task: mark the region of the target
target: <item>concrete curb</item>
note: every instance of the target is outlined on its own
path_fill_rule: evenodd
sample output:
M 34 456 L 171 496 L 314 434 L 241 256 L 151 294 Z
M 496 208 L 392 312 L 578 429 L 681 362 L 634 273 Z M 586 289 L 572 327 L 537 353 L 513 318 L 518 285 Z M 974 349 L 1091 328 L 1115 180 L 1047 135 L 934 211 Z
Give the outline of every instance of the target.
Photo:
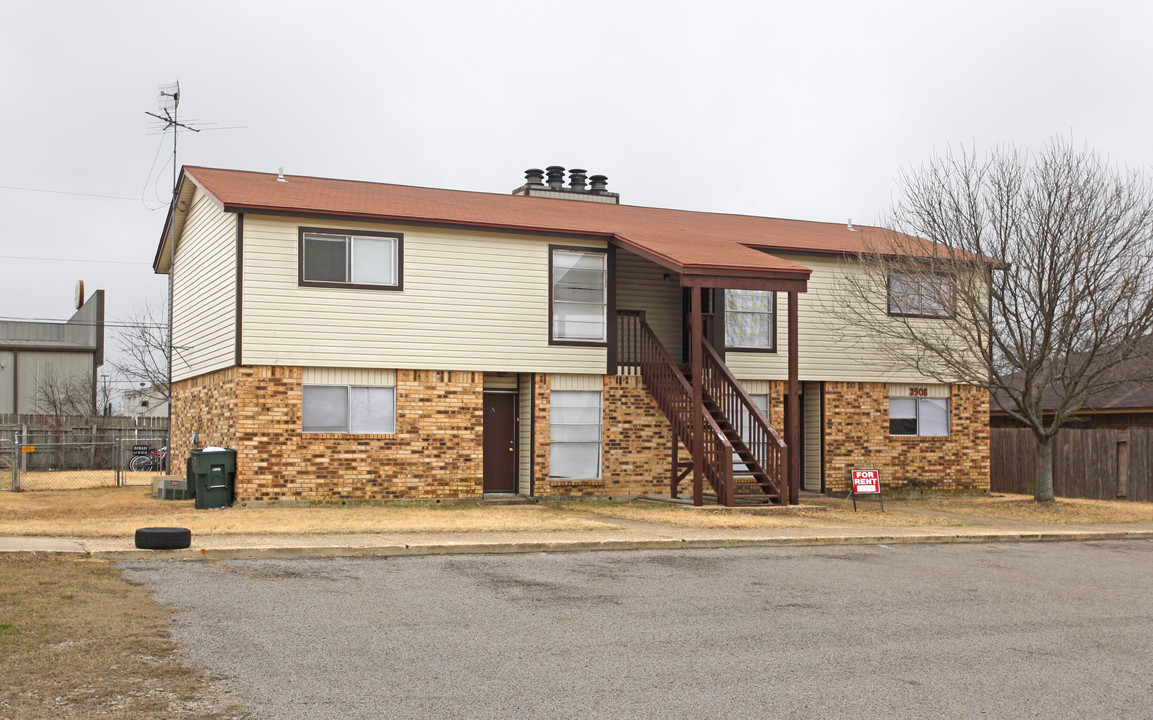
M 212 560 L 424 556 L 432 555 L 657 550 L 712 549 L 756 547 L 782 547 L 964 543 L 1094 541 L 1153 539 L 1153 531 L 1105 531 L 1035 532 L 990 533 L 977 535 L 945 534 L 842 536 L 785 536 L 769 538 L 739 538 L 633 540 L 494 542 L 457 542 L 418 544 L 386 544 L 363 547 L 324 546 L 226 548 L 192 548 L 181 550 L 81 550 L 85 556 L 117 561 L 153 560 Z M 42 552 L 27 550 L 18 552 Z

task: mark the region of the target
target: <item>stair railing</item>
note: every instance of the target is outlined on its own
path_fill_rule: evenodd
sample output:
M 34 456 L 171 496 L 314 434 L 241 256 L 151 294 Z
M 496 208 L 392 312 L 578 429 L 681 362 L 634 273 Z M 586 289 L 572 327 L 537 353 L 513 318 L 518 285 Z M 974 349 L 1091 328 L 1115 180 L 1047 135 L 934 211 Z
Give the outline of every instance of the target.
M 767 475 L 767 487 L 762 480 L 762 485 L 768 494 L 775 494 L 782 505 L 788 502 L 783 466 L 786 445 L 759 408 L 754 404 L 748 394 L 733 376 L 730 370 L 710 343 L 702 340 L 703 348 L 702 380 L 705 394 L 716 403 L 753 456 L 753 462 Z
M 693 453 L 693 392 L 691 386 L 645 319 L 645 311 L 619 310 L 618 315 L 618 365 L 620 374 L 639 375 L 646 388 L 670 423 L 677 438 Z M 709 413 L 702 408 L 704 431 L 702 447 L 704 459 L 705 476 L 716 493 L 720 503 L 732 506 L 734 491 L 732 459 L 733 450 L 732 445 Z

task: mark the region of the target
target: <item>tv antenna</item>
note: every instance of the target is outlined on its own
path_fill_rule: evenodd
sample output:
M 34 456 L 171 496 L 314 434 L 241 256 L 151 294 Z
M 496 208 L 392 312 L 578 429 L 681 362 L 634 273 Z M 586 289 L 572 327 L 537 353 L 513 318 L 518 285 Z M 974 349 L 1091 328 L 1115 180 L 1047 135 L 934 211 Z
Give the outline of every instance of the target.
M 187 123 L 181 123 L 178 119 L 178 111 L 180 99 L 180 87 L 178 79 L 175 83 L 160 86 L 158 98 L 158 113 L 146 112 L 146 114 L 163 122 L 162 132 L 172 129 L 173 148 L 172 153 L 173 177 L 170 213 L 175 213 L 178 199 L 178 182 L 179 166 L 177 162 L 177 142 L 179 131 L 183 129 L 195 132 L 201 131 Z M 167 407 L 169 443 L 171 443 L 173 392 L 172 374 L 173 366 L 173 305 L 175 238 L 175 231 L 173 227 L 169 240 L 168 305 L 167 389 L 168 403 Z
M 177 141 L 179 130 L 183 129 L 198 133 L 201 130 L 188 123 L 178 122 L 178 111 L 180 100 L 180 87 L 178 79 L 175 83 L 160 86 L 158 98 L 158 113 L 145 112 L 145 114 L 160 120 L 163 124 L 159 131 L 164 132 L 173 129 L 173 148 L 172 153 L 173 175 L 173 196 L 171 203 L 175 207 L 179 167 L 177 163 Z

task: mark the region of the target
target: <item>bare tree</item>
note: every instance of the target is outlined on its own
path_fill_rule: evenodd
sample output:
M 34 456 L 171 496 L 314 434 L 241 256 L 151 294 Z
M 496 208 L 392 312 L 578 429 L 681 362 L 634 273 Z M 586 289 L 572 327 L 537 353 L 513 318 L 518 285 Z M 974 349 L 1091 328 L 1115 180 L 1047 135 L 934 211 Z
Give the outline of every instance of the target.
M 1148 379 L 1153 342 L 1147 337 L 1153 327 L 1153 187 L 1145 174 L 1119 170 L 1096 152 L 1057 138 L 1039 153 L 1000 148 L 979 159 L 974 149 L 949 151 L 899 175 L 897 201 L 882 229 L 865 235 L 866 250 L 842 280 L 840 297 L 829 305 L 844 335 L 867 333 L 891 368 L 910 368 L 941 381 L 987 386 L 1009 416 L 1031 430 L 1037 441 L 1035 500 L 1054 501 L 1052 441 L 1060 427 L 1094 398 L 1126 382 Z
M 109 362 L 122 378 L 135 386 L 152 387 L 150 393 L 165 400 L 169 398 L 168 381 L 168 336 L 166 311 L 146 302 L 135 307 L 131 316 L 117 322 L 114 329 L 114 340 L 117 351 L 116 358 Z
M 33 390 L 33 403 L 39 413 L 57 418 L 59 422 L 66 423 L 69 417 L 89 417 L 93 415 L 95 399 L 93 388 L 86 377 L 75 375 L 64 375 L 49 367 L 37 378 Z

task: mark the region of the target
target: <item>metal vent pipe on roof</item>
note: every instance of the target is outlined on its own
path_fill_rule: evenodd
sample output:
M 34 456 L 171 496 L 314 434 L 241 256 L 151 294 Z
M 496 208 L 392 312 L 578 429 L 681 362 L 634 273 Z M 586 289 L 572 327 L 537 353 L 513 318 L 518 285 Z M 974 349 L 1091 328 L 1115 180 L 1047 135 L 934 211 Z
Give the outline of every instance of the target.
M 539 188 L 544 187 L 544 171 L 536 168 L 530 168 L 525 171 L 525 182 L 526 186 Z
M 552 189 L 562 189 L 564 184 L 564 178 L 565 168 L 563 167 L 554 165 L 546 168 L 548 179 L 548 186 Z
M 599 174 L 589 177 L 590 186 L 589 188 L 590 192 L 599 193 L 607 193 L 607 176 Z
M 569 173 L 570 183 L 570 189 L 574 191 L 585 192 L 586 190 L 586 185 L 587 171 L 582 169 L 570 169 Z

